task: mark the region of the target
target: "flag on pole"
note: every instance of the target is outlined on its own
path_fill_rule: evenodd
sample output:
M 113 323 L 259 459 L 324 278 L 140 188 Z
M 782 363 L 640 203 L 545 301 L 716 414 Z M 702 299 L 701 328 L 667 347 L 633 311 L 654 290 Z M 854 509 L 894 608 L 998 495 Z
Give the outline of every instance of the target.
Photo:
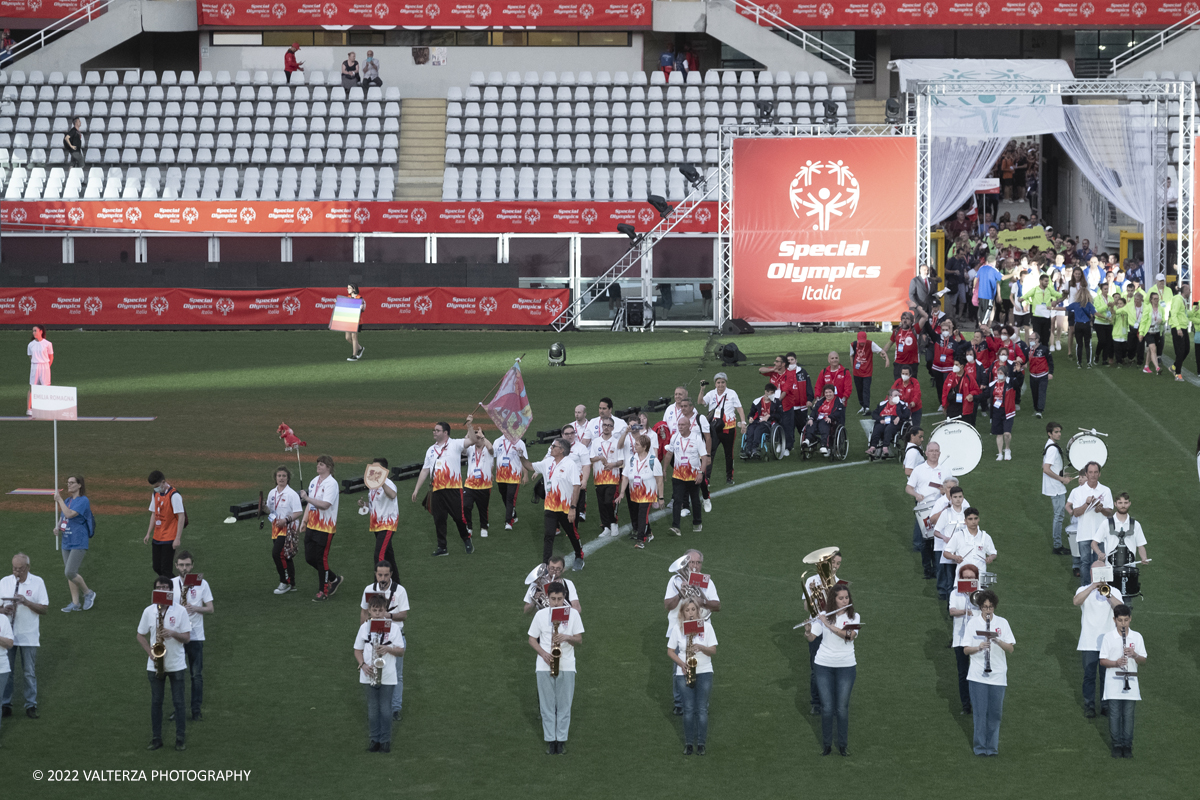
M 532 421 L 532 412 L 525 389 L 519 359 L 505 375 L 499 385 L 493 398 L 485 407 L 490 418 L 506 438 L 513 442 L 519 441 L 528 429 Z

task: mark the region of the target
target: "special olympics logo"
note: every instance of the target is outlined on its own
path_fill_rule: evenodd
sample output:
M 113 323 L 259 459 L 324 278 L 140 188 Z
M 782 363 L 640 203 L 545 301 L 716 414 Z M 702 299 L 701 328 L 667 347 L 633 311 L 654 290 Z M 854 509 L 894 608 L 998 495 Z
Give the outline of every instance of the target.
M 199 211 L 194 207 L 185 207 L 182 213 L 182 217 L 186 223 L 191 224 L 195 223 L 199 218 Z
M 782 7 L 778 4 L 772 4 L 767 7 L 767 12 L 777 17 L 781 16 L 782 12 Z
M 696 215 L 697 221 L 702 225 L 707 223 L 711 218 L 711 212 L 706 208 L 701 208 L 697 210 Z
M 307 207 L 302 207 L 297 211 L 296 216 L 299 221 L 303 224 L 306 224 L 311 221 L 313 217 L 313 213 L 311 209 Z
M 584 4 L 580 6 L 580 12 L 581 16 L 585 19 L 589 19 L 594 13 L 594 7 L 589 4 Z
M 814 230 L 829 230 L 833 216 L 850 218 L 856 211 L 860 194 L 859 184 L 849 167 L 840 161 L 808 161 L 796 174 L 789 187 L 790 204 L 794 213 L 801 220 L 815 216 Z M 808 209 L 802 218 L 800 209 Z M 849 214 L 843 211 L 849 206 Z
M 492 10 L 490 5 L 486 4 L 479 4 L 477 7 L 477 14 L 480 18 L 485 19 L 491 15 Z
M 922 8 L 924 14 L 929 17 L 932 17 L 936 15 L 938 11 L 938 7 L 936 3 L 930 2 L 926 2 Z
M 425 6 L 425 12 L 427 16 L 434 17 L 438 16 L 440 12 L 440 9 L 438 5 L 434 3 L 430 3 Z
M 529 16 L 536 19 L 542 15 L 543 11 L 541 6 L 537 4 L 534 4 L 529 7 Z
M 412 211 L 411 216 L 413 223 L 417 224 L 421 224 L 427 219 L 427 214 L 423 208 L 417 208 Z
M 484 212 L 479 207 L 473 207 L 468 212 L 467 216 L 470 222 L 477 225 L 484 219 Z
M 642 207 L 637 213 L 638 221 L 644 224 L 649 224 L 654 218 L 655 213 L 652 209 Z
M 1043 10 L 1041 3 L 1037 2 L 1032 2 L 1027 6 L 1027 10 L 1030 16 L 1035 17 L 1039 16 Z
M 73 224 L 78 224 L 82 222 L 85 216 L 83 209 L 77 207 L 73 207 L 68 210 L 67 216 L 69 221 Z
M 256 211 L 251 207 L 243 207 L 239 213 L 239 217 L 243 223 L 249 224 L 256 219 Z
M 142 213 L 140 209 L 136 207 L 131 207 L 126 209 L 124 215 L 127 221 L 131 224 L 137 224 L 140 220 L 142 216 Z
M 433 305 L 430 297 L 426 295 L 421 295 L 415 298 L 414 306 L 423 316 L 427 311 L 431 310 Z
M 226 3 L 221 6 L 220 10 L 220 14 L 226 19 L 231 18 L 235 12 L 235 9 L 232 3 Z
M 546 301 L 545 308 L 548 313 L 556 317 L 561 313 L 564 308 L 564 304 L 561 299 L 555 297 Z
M 592 224 L 596 222 L 598 218 L 598 214 L 594 208 L 585 208 L 581 215 L 582 221 L 586 224 Z
M 353 216 L 356 222 L 360 224 L 364 224 L 370 219 L 370 210 L 364 207 L 359 207 L 354 210 Z
M 23 223 L 27 217 L 27 212 L 22 208 L 18 208 L 13 210 L 11 217 L 13 222 L 17 224 Z
M 338 11 L 337 5 L 333 3 L 325 3 L 322 7 L 322 13 L 328 17 L 332 17 L 336 15 Z
M 42 4 L 41 0 L 30 0 L 28 4 L 29 8 L 33 11 L 37 11 L 41 9 Z
M 490 316 L 491 313 L 497 310 L 498 304 L 494 297 L 489 296 L 481 299 L 479 305 L 480 309 L 485 313 L 485 316 Z
M 97 296 L 88 296 L 84 301 L 83 306 L 84 310 L 94 316 L 103 308 L 103 304 L 101 298 Z
M 828 18 L 834 13 L 834 6 L 830 3 L 822 3 L 819 7 L 819 12 L 823 17 Z
M 162 296 L 154 296 L 149 303 L 149 308 L 159 316 L 169 309 L 169 303 L 166 297 Z
M 1200 4 L 1193 2 L 1187 2 L 1184 7 L 1184 12 L 1185 16 L 1189 16 L 1200 12 Z
M 384 3 L 379 3 L 374 6 L 374 12 L 377 17 L 384 18 L 389 14 L 390 10 L 389 6 Z
M 536 224 L 540 219 L 540 212 L 537 208 L 526 209 L 524 216 L 525 220 L 530 224 Z
M 231 298 L 223 297 L 216 300 L 215 308 L 224 316 L 234 310 L 235 306 L 234 302 Z
M 33 297 L 27 296 L 22 296 L 18 302 L 18 309 L 25 314 L 28 315 L 35 311 L 37 307 L 36 301 Z
M 980 2 L 975 4 L 975 12 L 978 17 L 986 17 L 990 12 L 990 5 L 986 2 Z
M 1091 16 L 1095 11 L 1093 3 L 1083 3 L 1080 7 L 1080 12 L 1085 18 Z
M 1133 14 L 1137 17 L 1141 17 L 1146 13 L 1147 9 L 1146 4 L 1138 2 L 1133 4 L 1132 9 Z
M 281 3 L 275 3 L 272 7 L 272 14 L 277 18 L 281 18 L 285 16 L 287 12 L 286 6 Z
M 645 12 L 645 7 L 641 3 L 637 3 L 632 5 L 630 10 L 632 15 L 635 17 L 640 17 L 644 16 Z
M 871 5 L 871 11 L 872 15 L 878 18 L 883 16 L 886 12 L 886 6 L 882 3 L 877 2 Z
M 292 315 L 301 309 L 301 303 L 298 297 L 294 296 L 286 296 L 282 302 L 282 308 L 288 315 Z

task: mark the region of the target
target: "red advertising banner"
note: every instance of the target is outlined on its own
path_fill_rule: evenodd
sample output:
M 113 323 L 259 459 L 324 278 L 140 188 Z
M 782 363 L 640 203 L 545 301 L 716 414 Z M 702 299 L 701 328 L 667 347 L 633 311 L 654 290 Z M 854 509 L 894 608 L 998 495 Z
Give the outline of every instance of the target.
M 810 29 L 850 27 L 984 27 L 1017 26 L 1024 28 L 1041 26 L 1065 28 L 1116 28 L 1166 27 L 1200 10 L 1200 3 L 1195 0 L 1184 2 L 1139 2 L 1100 0 L 1093 2 L 1058 2 L 1054 0 L 960 0 L 884 0 L 842 3 L 796 0 L 765 4 L 768 11 L 797 26 Z M 772 27 L 768 18 L 757 18 L 759 24 Z M 743 15 L 754 18 L 754 13 L 742 10 Z
M 759 322 L 870 321 L 898 319 L 906 304 L 907 288 L 916 268 L 916 140 L 911 137 L 857 137 L 851 138 L 735 139 L 732 152 L 733 198 L 732 220 L 733 316 Z
M 627 223 L 644 232 L 656 223 L 660 215 L 646 202 L 523 202 L 445 203 L 436 202 L 210 201 L 6 201 L 0 205 L 0 226 L 49 226 L 58 228 L 101 229 L 187 233 L 493 233 L 614 233 L 618 223 Z M 676 228 L 677 232 L 715 232 L 717 228 L 717 203 L 704 203 Z
M 538 2 L 387 2 L 340 0 L 336 2 L 285 0 L 279 2 L 243 0 L 212 2 L 201 0 L 197 4 L 199 25 L 204 26 L 370 26 L 376 30 L 397 27 L 518 27 L 522 28 L 568 26 L 573 28 L 594 26 L 628 28 L 651 27 L 652 0 L 638 0 L 634 2 L 610 2 L 603 0 L 588 2 L 556 2 L 549 0 Z
M 88 0 L 0 0 L 0 18 L 60 19 L 88 4 Z
M 152 288 L 0 288 L 0 325 L 141 326 L 196 326 L 211 327 L 328 325 L 338 295 L 345 293 L 345 287 L 313 287 L 270 290 L 227 290 Z M 366 306 L 361 323 L 368 325 L 547 326 L 565 308 L 571 297 L 568 289 L 527 289 L 455 287 L 363 287 Z

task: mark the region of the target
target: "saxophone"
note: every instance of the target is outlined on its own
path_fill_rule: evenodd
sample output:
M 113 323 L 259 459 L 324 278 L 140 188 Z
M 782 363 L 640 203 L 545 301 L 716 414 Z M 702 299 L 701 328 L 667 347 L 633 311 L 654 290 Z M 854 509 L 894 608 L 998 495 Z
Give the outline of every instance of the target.
M 559 623 L 556 621 L 552 623 L 552 645 L 551 654 L 550 673 L 551 677 L 557 678 L 559 674 L 561 654 L 561 646 L 557 643 L 553 643 L 553 636 L 557 635 L 558 631 Z
M 372 672 L 369 685 L 377 687 L 381 685 L 383 671 L 385 665 L 384 654 L 380 651 L 383 645 L 384 634 L 379 634 L 377 640 L 372 643 L 372 652 L 373 656 L 371 664 Z
M 688 687 L 695 687 L 697 679 L 697 660 L 693 643 L 694 635 L 688 635 L 686 648 L 685 652 L 687 668 L 685 674 L 685 680 Z
M 163 678 L 165 674 L 165 660 L 166 650 L 164 621 L 167 608 L 160 604 L 158 611 L 155 634 L 155 642 L 151 648 L 151 654 L 157 678 Z

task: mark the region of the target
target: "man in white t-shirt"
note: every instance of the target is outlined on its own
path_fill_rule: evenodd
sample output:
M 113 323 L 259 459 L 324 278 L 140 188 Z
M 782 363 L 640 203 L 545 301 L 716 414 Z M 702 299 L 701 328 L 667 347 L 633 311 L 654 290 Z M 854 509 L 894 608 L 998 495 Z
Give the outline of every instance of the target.
M 617 491 L 620 485 L 623 458 L 617 437 L 613 435 L 614 421 L 611 417 L 601 421 L 600 432 L 598 436 L 591 440 L 589 447 L 590 464 L 594 482 L 601 527 L 600 535 L 616 537 L 620 531 L 617 516 Z
M 1135 703 L 1141 700 L 1138 672 L 1148 659 L 1143 636 L 1130 628 L 1132 610 L 1130 606 L 1123 604 L 1113 608 L 1115 629 L 1104 636 L 1101 643 L 1100 663 L 1106 670 L 1102 699 L 1108 706 L 1111 743 L 1113 757 L 1132 758 L 1132 746 L 1134 731 L 1134 715 Z
M 716 440 L 711 453 L 715 457 L 716 447 L 725 447 L 726 485 L 734 485 L 734 444 L 739 428 L 744 430 L 747 425 L 745 412 L 737 392 L 727 387 L 727 374 L 719 371 L 714 378 L 715 388 L 704 395 L 702 401 L 708 410 L 718 422 L 718 428 L 714 435 Z
M 577 611 L 582 611 L 575 583 L 569 579 L 562 577 L 565 569 L 565 559 L 561 556 L 554 554 L 547 563 L 539 565 L 532 570 L 526 580 L 527 590 L 524 596 L 523 612 L 527 614 L 539 610 L 539 599 L 545 600 L 544 586 L 557 581 L 563 584 L 566 590 L 566 603 Z M 544 567 L 545 573 L 539 583 L 538 574 Z
M 1082 691 L 1085 716 L 1092 719 L 1096 716 L 1095 699 L 1098 667 L 1100 684 L 1104 684 L 1104 668 L 1099 666 L 1101 642 L 1106 634 L 1116 629 L 1112 611 L 1123 602 L 1122 594 L 1114 587 L 1108 587 L 1106 596 L 1100 590 L 1108 586 L 1105 582 L 1093 579 L 1088 585 L 1078 588 L 1072 601 L 1081 611 L 1081 632 L 1076 648 L 1081 653 L 1083 673 Z M 1100 567 L 1098 562 L 1093 568 Z
M 382 595 L 386 600 L 386 611 L 393 624 L 393 640 L 402 647 L 406 647 L 406 641 L 402 635 L 404 624 L 407 619 L 410 608 L 407 592 L 393 577 L 392 566 L 386 561 L 381 560 L 376 563 L 375 572 L 375 581 L 364 588 L 360 604 L 360 623 L 365 623 L 370 618 L 369 609 L 369 596 L 373 594 Z M 396 687 L 392 695 L 391 709 L 393 721 L 399 721 L 402 716 L 403 674 L 403 654 L 395 656 Z
M 548 755 L 565 755 L 565 744 L 568 738 L 576 674 L 575 647 L 581 644 L 584 629 L 579 612 L 566 604 L 563 585 L 551 582 L 545 589 L 550 604 L 536 613 L 527 632 L 529 645 L 538 655 L 535 669 L 544 737 Z M 559 650 L 557 675 L 552 675 L 553 652 L 556 646 Z M 567 620 L 556 624 L 553 617 L 557 614 L 567 616 Z
M 584 568 L 584 553 L 577 532 L 576 522 L 578 497 L 581 491 L 582 469 L 579 462 L 568 454 L 570 446 L 564 436 L 553 440 L 548 457 L 536 463 L 525 462 L 526 469 L 541 475 L 545 485 L 544 516 L 543 563 L 547 563 L 553 551 L 553 543 L 557 530 L 561 528 L 570 541 L 576 556 L 572 569 L 578 571 Z
M 1067 486 L 1075 479 L 1065 477 L 1066 458 L 1063 450 L 1059 443 L 1062 435 L 1062 427 L 1059 423 L 1051 421 L 1046 426 L 1048 441 L 1043 447 L 1042 476 L 1042 494 L 1050 498 L 1052 503 L 1053 515 L 1052 525 L 1053 553 L 1059 555 L 1071 554 L 1071 549 L 1062 546 L 1062 531 L 1067 495 Z
M 589 461 L 586 457 L 587 453 L 587 445 L 584 440 L 588 438 L 589 421 L 586 405 L 580 404 L 575 407 L 573 420 L 559 432 L 567 441 L 571 448 L 567 455 L 574 455 L 583 466 L 590 466 Z M 581 489 L 577 505 L 577 519 L 586 521 L 587 500 L 587 476 L 585 472 L 581 484 Z M 535 501 L 544 499 L 544 486 L 539 484 L 535 489 Z M 567 432 L 567 426 L 572 430 Z
M 987 571 L 987 566 L 997 558 L 998 554 L 990 535 L 979 527 L 980 513 L 976 507 L 968 507 L 964 512 L 964 527 L 958 529 L 946 545 L 943 555 L 958 565 L 969 563 L 977 567 L 981 576 Z
M 949 477 L 943 480 L 944 495 L 935 502 L 930 518 L 934 526 L 932 541 L 937 573 L 936 586 L 939 599 L 948 601 L 953 588 L 956 565 L 953 561 L 945 557 L 945 549 L 954 533 L 965 526 L 965 512 L 969 505 L 957 478 Z
M 908 477 L 905 492 L 916 500 L 913 534 L 913 550 L 921 552 L 925 579 L 936 579 L 936 575 L 933 553 L 932 539 L 926 540 L 922 520 L 928 519 L 928 513 L 942 492 L 944 478 L 950 475 L 949 467 L 944 469 L 939 465 L 940 455 L 940 444 L 933 442 L 927 446 L 925 453 L 925 462 L 914 467 Z
M 462 475 L 462 452 L 465 447 L 479 443 L 475 429 L 471 425 L 473 417 L 468 415 L 466 419 L 467 431 L 463 439 L 451 439 L 449 423 L 440 421 L 435 424 L 433 430 L 434 444 L 427 449 L 423 465 L 412 494 L 412 502 L 416 502 L 420 490 L 427 478 L 431 480 L 427 509 L 433 515 L 437 540 L 437 548 L 432 555 L 438 557 L 447 555 L 447 520 L 452 519 L 458 530 L 467 554 L 473 553 L 472 537 L 465 520 Z
M 1068 496 L 1065 507 L 1065 512 L 1078 518 L 1078 526 L 1076 538 L 1080 563 L 1078 572 L 1082 586 L 1086 586 L 1090 579 L 1090 567 L 1096 556 L 1091 544 L 1094 539 L 1105 536 L 1107 525 L 1107 519 L 1115 513 L 1112 493 L 1110 489 L 1099 482 L 1101 471 L 1100 465 L 1096 462 L 1089 462 L 1084 468 L 1085 483 L 1072 490 Z
M 191 629 L 190 639 L 184 646 L 186 666 L 191 678 L 191 720 L 196 721 L 202 720 L 203 682 L 203 653 L 205 637 L 204 626 L 204 616 L 213 613 L 213 595 L 208 582 L 198 575 L 199 584 L 188 587 L 185 585 L 195 563 L 190 552 L 181 550 L 176 556 L 175 566 L 179 575 L 172 580 L 172 590 L 177 603 L 188 613 Z
M 603 396 L 598 403 L 598 416 L 589 421 L 581 434 L 577 432 L 577 439 L 585 446 L 590 446 L 592 442 L 601 436 L 603 423 L 610 420 L 613 425 L 613 436 L 618 438 L 628 425 L 624 420 L 614 416 L 612 412 L 613 408 L 612 399 Z
M 1131 564 L 1139 562 L 1144 563 L 1149 561 L 1146 549 L 1146 539 L 1140 523 L 1129 515 L 1132 500 L 1127 492 L 1122 492 L 1114 498 L 1114 514 L 1108 521 L 1107 525 L 1102 523 L 1096 539 L 1091 543 L 1098 562 L 1102 560 L 1113 566 L 1118 566 L 1118 549 L 1122 547 L 1128 549 L 1128 554 L 1120 554 L 1126 558 L 1124 563 Z
M 189 614 L 174 600 L 172 580 L 163 575 L 155 579 L 154 590 L 168 593 L 171 599 L 169 604 L 151 604 L 144 609 L 137 630 L 137 640 L 147 655 L 147 668 L 152 691 L 151 707 L 152 738 L 147 750 L 162 749 L 162 708 L 167 678 L 170 678 L 176 733 L 175 750 L 186 750 L 185 733 L 184 672 L 186 668 L 185 644 L 190 640 L 191 624 Z M 151 648 L 158 642 L 158 621 L 161 614 L 165 651 L 162 676 L 158 675 Z
M 36 664 L 40 646 L 40 618 L 48 610 L 49 602 L 44 580 L 30 573 L 30 558 L 25 553 L 17 553 L 12 560 L 12 574 L 0 579 L 0 614 L 11 614 L 14 641 L 6 656 L 9 668 L 0 698 L 3 716 L 11 716 L 11 702 L 14 694 L 16 665 L 21 663 L 24 685 L 24 705 L 27 717 L 38 719 Z
M 386 476 L 382 485 L 370 490 L 367 498 L 358 500 L 359 507 L 367 509 L 369 514 L 369 531 L 375 538 L 373 560 L 374 564 L 383 560 L 391 564 L 393 573 L 399 573 L 392 543 L 398 526 L 398 497 L 397 486 Z M 377 457 L 372 463 L 378 465 L 387 474 L 390 468 L 387 458 Z
M 708 504 L 701 506 L 700 487 L 709 463 L 708 453 L 705 442 L 693 428 L 689 419 L 684 416 L 679 416 L 677 431 L 673 434 L 664 454 L 664 471 L 670 468 L 672 476 L 672 492 L 673 512 L 671 532 L 681 536 L 680 528 L 682 512 L 685 502 L 694 509 L 692 532 L 702 532 L 702 508 L 712 508 Z
M 31 361 L 30 378 L 29 382 L 31 387 L 36 385 L 51 386 L 51 368 L 54 358 L 53 344 L 45 338 L 45 329 L 40 325 L 34 325 L 32 329 L 32 339 L 27 346 L 27 354 Z M 32 416 L 32 387 L 27 402 L 27 415 Z
M 666 636 L 670 637 L 672 629 L 679 626 L 678 605 L 692 590 L 685 590 L 682 572 L 703 574 L 704 555 L 698 550 L 690 549 L 672 565 L 672 576 L 669 580 L 664 599 L 664 607 L 668 614 L 668 622 Z M 701 616 L 706 619 L 713 613 L 721 611 L 721 603 L 714 583 L 710 576 L 707 586 L 702 588 L 697 599 L 701 609 Z M 674 679 L 674 665 L 672 664 L 671 676 L 675 715 L 682 715 L 682 697 L 676 690 Z
M 300 497 L 309 506 L 301 523 L 301 533 L 304 541 L 306 562 L 318 573 L 318 590 L 313 602 L 323 602 L 334 594 L 345 577 L 336 574 L 330 567 L 329 554 L 336 529 L 340 496 L 340 488 L 333 474 L 334 462 L 330 455 L 320 455 L 317 460 L 317 476 L 311 480 L 308 489 L 300 492 Z

